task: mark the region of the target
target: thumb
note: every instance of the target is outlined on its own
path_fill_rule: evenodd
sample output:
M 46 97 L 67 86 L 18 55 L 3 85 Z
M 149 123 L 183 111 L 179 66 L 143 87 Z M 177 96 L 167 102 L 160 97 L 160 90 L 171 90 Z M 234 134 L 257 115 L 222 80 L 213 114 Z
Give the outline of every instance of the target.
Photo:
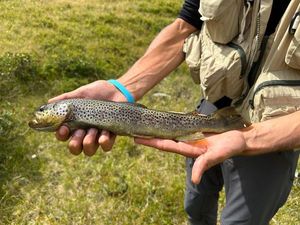
M 79 90 L 75 90 L 70 92 L 69 92 L 59 95 L 48 100 L 48 103 L 50 103 L 65 99 L 74 98 L 79 98 L 81 97 L 80 92 L 77 91 Z
M 207 159 L 205 159 L 206 153 L 204 153 L 198 157 L 194 163 L 192 170 L 192 176 L 191 178 L 193 183 L 195 184 L 199 184 L 201 180 L 201 178 L 206 169 L 208 169 L 207 163 Z
M 215 165 L 223 161 L 221 156 L 217 154 L 213 151 L 208 151 L 198 157 L 195 162 L 192 169 L 192 182 L 195 184 L 199 184 L 203 175 L 204 172 Z

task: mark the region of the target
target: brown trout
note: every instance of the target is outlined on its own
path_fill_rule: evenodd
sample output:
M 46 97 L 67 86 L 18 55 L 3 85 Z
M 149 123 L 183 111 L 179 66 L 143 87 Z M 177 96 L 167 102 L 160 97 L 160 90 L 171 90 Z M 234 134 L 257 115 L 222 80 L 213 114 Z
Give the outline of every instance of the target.
M 119 135 L 124 135 L 138 137 L 153 137 L 171 139 L 179 139 L 185 137 L 189 137 L 200 132 L 208 132 L 219 133 L 235 129 L 240 129 L 248 125 L 241 116 L 231 107 L 224 108 L 209 116 L 202 115 L 196 112 L 186 113 L 167 112 L 157 110 L 149 109 L 139 104 L 113 102 L 109 101 L 82 99 L 69 99 L 47 104 L 40 107 L 34 114 L 34 118 L 29 122 L 29 126 L 34 129 L 40 131 L 55 131 L 63 124 L 67 126 L 72 130 L 80 128 L 82 129 L 95 128 L 100 130 L 104 129 Z

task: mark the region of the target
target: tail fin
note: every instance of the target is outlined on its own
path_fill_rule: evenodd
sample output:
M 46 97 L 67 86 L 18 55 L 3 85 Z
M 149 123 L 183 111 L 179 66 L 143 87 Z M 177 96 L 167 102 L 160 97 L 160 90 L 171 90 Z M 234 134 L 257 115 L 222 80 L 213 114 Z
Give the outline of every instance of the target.
M 234 107 L 226 107 L 224 108 L 219 110 L 215 112 L 212 116 L 214 119 L 219 121 L 222 122 L 222 126 L 220 126 L 220 132 L 224 132 L 229 130 L 240 129 L 244 128 L 250 125 L 252 123 L 247 122 L 235 109 Z
M 223 108 L 219 110 L 214 113 L 213 113 L 212 117 L 214 117 L 216 119 L 226 118 L 230 116 L 237 116 L 241 117 L 239 113 L 238 114 L 234 107 L 226 107 L 224 108 Z

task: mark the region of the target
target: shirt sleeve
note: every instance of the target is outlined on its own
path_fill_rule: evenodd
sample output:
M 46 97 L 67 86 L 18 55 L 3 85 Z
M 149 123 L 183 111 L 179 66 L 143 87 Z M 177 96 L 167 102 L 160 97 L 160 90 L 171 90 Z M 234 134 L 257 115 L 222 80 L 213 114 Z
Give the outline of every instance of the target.
M 202 22 L 200 19 L 200 13 L 198 12 L 200 0 L 185 0 L 185 1 L 180 12 L 178 17 L 182 19 L 192 25 L 198 29 L 201 29 L 202 23 Z

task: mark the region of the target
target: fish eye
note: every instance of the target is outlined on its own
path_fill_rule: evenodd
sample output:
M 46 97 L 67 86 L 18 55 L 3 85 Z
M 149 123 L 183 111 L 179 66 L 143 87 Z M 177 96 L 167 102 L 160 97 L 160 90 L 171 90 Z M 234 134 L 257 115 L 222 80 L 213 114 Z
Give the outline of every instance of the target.
M 45 110 L 46 106 L 47 105 L 44 105 L 40 107 L 39 110 L 41 112 L 43 112 Z

